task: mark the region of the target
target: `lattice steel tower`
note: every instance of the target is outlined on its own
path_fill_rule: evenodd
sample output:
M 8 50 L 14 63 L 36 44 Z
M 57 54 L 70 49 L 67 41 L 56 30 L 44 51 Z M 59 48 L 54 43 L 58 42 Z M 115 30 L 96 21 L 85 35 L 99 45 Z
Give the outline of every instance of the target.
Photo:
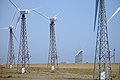
M 11 27 L 9 27 L 9 33 L 10 31 L 9 38 L 9 44 L 8 49 L 7 62 L 7 66 L 10 68 L 12 68 L 15 63 L 15 60 L 14 49 L 13 36 L 13 28 Z
M 109 44 L 108 39 L 107 26 L 106 15 L 105 4 L 105 0 L 96 0 L 96 5 L 95 16 L 94 29 L 95 31 L 96 21 L 97 13 L 97 9 L 99 10 L 98 15 L 98 23 L 97 27 L 98 25 L 97 34 L 96 44 L 95 55 L 94 65 L 93 78 L 95 80 L 110 80 L 112 79 L 111 74 L 112 73 L 111 68 L 110 55 Z
M 55 35 L 55 31 L 54 24 L 55 26 L 54 21 L 51 21 L 50 26 L 50 43 L 49 50 L 48 63 L 50 65 L 50 69 L 53 70 L 55 69 L 58 64 L 57 57 L 57 53 L 56 44 Z
M 50 68 L 53 72 L 58 64 L 57 52 L 56 45 L 55 34 L 55 30 L 54 25 L 55 27 L 55 21 L 59 20 L 58 19 L 57 16 L 59 15 L 61 11 L 54 16 L 52 17 L 51 18 L 45 15 L 40 13 L 35 10 L 33 11 L 40 15 L 48 19 L 49 21 L 50 19 L 50 44 L 49 49 L 48 62 L 48 66 L 50 66 Z
M 26 21 L 25 14 L 22 14 L 21 22 L 21 26 L 20 39 L 19 51 L 18 58 L 18 63 L 17 67 L 18 71 L 21 71 L 19 72 L 23 73 L 29 72 L 29 70 L 28 70 L 30 66 L 29 63 L 29 57 L 30 59 L 29 55 L 30 57 L 28 47 L 27 36 L 26 25 Z M 24 72 L 22 72 L 22 71 L 23 71 Z

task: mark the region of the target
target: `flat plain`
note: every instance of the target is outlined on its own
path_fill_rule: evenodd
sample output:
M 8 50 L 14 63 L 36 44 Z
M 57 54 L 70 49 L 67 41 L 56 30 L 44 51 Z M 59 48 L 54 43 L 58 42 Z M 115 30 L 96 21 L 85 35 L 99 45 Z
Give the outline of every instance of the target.
M 1 65 L 0 68 L 0 80 L 92 80 L 93 76 L 93 64 L 60 64 L 58 65 L 56 70 L 53 72 L 50 71 L 47 65 L 48 64 L 31 64 L 29 69 L 30 73 L 22 74 L 18 74 L 17 71 L 16 67 L 12 68 L 14 69 L 10 69 L 6 68 L 6 65 Z M 120 80 L 119 67 L 119 65 L 117 64 L 112 64 L 112 74 L 113 80 Z M 14 66 L 16 66 L 15 64 Z

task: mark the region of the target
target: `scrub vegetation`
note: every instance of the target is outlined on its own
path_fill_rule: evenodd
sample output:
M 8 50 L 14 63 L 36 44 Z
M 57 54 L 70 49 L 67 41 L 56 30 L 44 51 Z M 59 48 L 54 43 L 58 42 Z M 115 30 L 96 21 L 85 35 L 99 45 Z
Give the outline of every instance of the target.
M 30 73 L 20 74 L 17 73 L 17 68 L 15 67 L 12 69 L 10 69 L 6 68 L 6 65 L 1 65 L 0 68 L 0 80 L 92 80 L 93 66 L 93 64 L 59 64 L 57 68 L 54 72 L 50 71 L 47 65 L 45 64 L 31 64 L 29 69 Z M 112 74 L 113 80 L 120 80 L 119 67 L 119 65 L 117 64 L 112 64 L 112 72 L 113 70 Z

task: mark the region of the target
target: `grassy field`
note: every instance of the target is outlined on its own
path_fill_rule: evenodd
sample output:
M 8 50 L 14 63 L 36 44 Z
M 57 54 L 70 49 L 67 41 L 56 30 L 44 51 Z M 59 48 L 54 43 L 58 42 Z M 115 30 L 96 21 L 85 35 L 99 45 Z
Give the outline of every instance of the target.
M 59 64 L 57 70 L 53 72 L 52 72 L 48 69 L 46 64 L 34 64 L 30 65 L 30 73 L 23 74 L 19 74 L 15 73 L 17 72 L 16 68 L 10 69 L 8 69 L 4 66 L 6 65 L 2 65 L 0 69 L 0 80 L 92 80 L 93 66 L 93 64 Z M 119 70 L 118 71 L 119 67 L 118 64 L 112 64 L 112 72 L 113 70 L 112 74 L 113 80 L 120 80 Z

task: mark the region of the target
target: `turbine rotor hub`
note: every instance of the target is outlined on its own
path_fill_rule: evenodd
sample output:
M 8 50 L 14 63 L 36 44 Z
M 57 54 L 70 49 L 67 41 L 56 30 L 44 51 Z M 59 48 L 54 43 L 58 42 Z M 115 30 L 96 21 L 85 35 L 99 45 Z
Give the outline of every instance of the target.
M 26 9 L 25 10 L 21 10 L 20 13 L 22 14 L 26 14 L 30 13 L 30 10 Z
M 50 22 L 54 21 L 58 21 L 58 18 L 57 17 L 53 17 L 49 19 L 52 21 Z

